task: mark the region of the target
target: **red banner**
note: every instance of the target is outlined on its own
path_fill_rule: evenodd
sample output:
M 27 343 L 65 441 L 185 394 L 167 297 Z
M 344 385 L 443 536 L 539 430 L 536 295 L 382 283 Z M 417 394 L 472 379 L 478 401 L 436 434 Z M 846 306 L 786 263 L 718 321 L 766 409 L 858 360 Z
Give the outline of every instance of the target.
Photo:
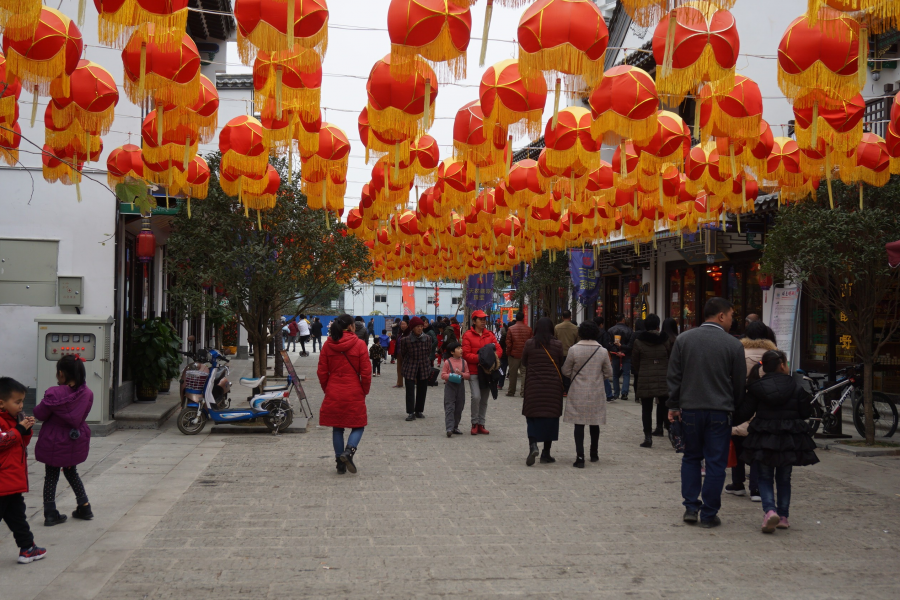
M 415 314 L 415 287 L 413 282 L 405 280 L 401 280 L 403 315 L 414 316 Z

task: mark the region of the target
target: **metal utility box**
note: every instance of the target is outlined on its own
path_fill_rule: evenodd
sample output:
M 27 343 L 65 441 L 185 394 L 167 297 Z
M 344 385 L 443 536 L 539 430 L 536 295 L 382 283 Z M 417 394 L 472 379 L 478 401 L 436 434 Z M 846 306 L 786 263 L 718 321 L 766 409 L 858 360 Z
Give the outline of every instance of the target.
M 58 279 L 58 306 L 67 306 L 83 308 L 84 304 L 84 293 L 83 295 L 84 279 L 80 276 L 60 276 Z
M 110 408 L 111 366 L 111 341 L 113 318 L 108 316 L 54 314 L 38 316 L 35 320 L 38 332 L 37 347 L 37 380 L 36 395 L 38 403 L 48 388 L 57 385 L 56 376 L 56 363 L 63 355 L 74 354 L 84 360 L 86 383 L 93 393 L 94 397 L 93 405 L 87 419 L 89 423 L 104 423 L 109 421 Z

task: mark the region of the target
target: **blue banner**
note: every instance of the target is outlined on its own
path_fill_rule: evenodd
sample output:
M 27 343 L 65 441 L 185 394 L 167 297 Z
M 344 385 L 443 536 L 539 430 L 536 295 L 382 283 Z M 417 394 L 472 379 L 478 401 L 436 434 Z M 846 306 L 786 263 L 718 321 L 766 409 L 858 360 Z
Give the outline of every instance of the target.
M 493 301 L 493 291 L 494 273 L 486 273 L 488 274 L 470 275 L 467 282 L 467 293 L 466 302 L 467 306 L 474 310 L 482 309 L 489 312 Z
M 578 300 L 584 305 L 592 303 L 598 299 L 600 290 L 600 284 L 599 277 L 595 276 L 595 264 L 593 251 L 572 250 L 570 252 L 569 265 L 572 281 Z

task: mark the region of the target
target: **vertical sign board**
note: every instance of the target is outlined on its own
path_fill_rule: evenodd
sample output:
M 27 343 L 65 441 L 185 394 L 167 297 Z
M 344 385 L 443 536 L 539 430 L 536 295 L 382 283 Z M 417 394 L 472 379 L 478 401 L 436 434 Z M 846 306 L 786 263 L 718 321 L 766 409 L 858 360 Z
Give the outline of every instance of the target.
M 596 274 L 593 250 L 589 251 L 571 250 L 569 254 L 569 268 L 574 290 L 579 301 L 583 305 L 590 304 L 598 299 L 600 290 L 599 278 Z
M 473 310 L 485 310 L 490 311 L 493 301 L 493 291 L 494 273 L 486 273 L 488 274 L 470 275 L 467 282 L 467 294 L 466 303 L 469 308 Z
M 797 312 L 799 303 L 800 287 L 792 285 L 782 287 L 776 286 L 774 290 L 773 307 L 769 325 L 775 334 L 778 348 L 784 351 L 790 364 L 791 363 Z
M 414 282 L 406 280 L 401 280 L 402 298 L 403 315 L 412 316 L 416 315 L 415 298 L 415 289 Z

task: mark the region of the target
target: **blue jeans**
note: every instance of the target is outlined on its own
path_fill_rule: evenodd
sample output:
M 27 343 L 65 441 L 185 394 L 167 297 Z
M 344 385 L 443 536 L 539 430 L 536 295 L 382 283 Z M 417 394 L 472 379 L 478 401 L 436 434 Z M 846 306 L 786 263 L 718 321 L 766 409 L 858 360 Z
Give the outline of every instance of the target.
M 339 456 L 344 452 L 345 448 L 343 434 L 344 436 L 344 428 L 333 427 L 333 444 L 336 457 Z M 360 427 L 356 428 L 352 428 L 347 440 L 346 447 L 350 447 L 357 448 L 364 431 L 364 427 Z
M 773 467 L 759 463 L 759 490 L 764 513 L 775 510 L 780 517 L 788 518 L 791 493 L 791 479 L 792 465 Z M 776 505 L 775 488 L 777 484 L 777 503 Z
M 682 461 L 681 472 L 683 504 L 689 510 L 698 512 L 702 521 L 713 520 L 721 506 L 721 496 L 723 489 L 731 436 L 731 419 L 729 413 L 723 411 L 705 410 L 682 410 L 681 417 L 683 425 L 685 448 Z M 701 460 L 705 460 L 706 478 L 701 477 Z
M 619 380 L 621 374 L 623 378 L 621 391 L 623 395 L 627 395 L 629 392 L 631 364 L 631 357 L 627 356 L 623 358 L 616 356 L 612 356 L 613 378 L 613 397 L 619 397 L 620 384 Z
M 604 379 L 604 386 L 607 399 L 612 397 L 612 384 L 610 380 L 606 379 Z

